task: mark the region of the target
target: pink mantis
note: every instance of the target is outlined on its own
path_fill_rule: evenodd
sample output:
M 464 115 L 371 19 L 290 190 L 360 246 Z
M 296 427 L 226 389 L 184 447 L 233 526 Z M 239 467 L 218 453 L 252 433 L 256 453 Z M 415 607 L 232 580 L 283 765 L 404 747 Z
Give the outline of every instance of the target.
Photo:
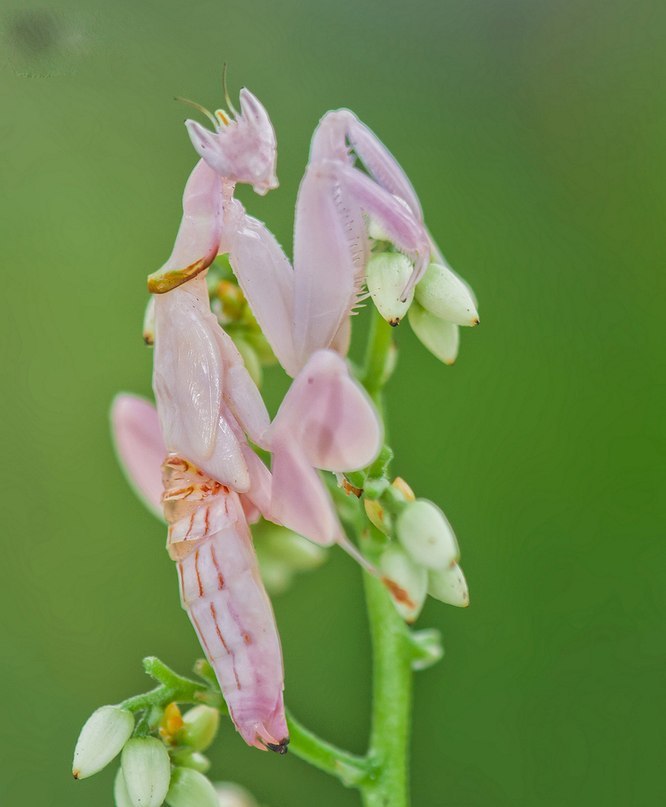
M 189 120 L 186 129 L 200 158 L 184 188 L 182 223 L 170 259 L 147 281 L 152 297 L 148 331 L 154 331 L 155 354 L 153 382 L 158 411 L 134 396 L 119 396 L 112 410 L 117 448 L 132 480 L 154 510 L 160 499 L 168 525 L 168 550 L 178 567 L 182 600 L 209 660 L 215 670 L 233 722 L 248 744 L 284 753 L 289 739 L 284 711 L 281 648 L 272 610 L 259 575 L 248 524 L 261 515 L 324 545 L 339 542 L 367 568 L 371 568 L 346 537 L 318 469 L 342 473 L 364 468 L 374 460 L 382 445 L 381 426 L 368 396 L 350 375 L 344 359 L 349 339 L 349 318 L 361 290 L 370 253 L 369 225 L 372 220 L 413 266 L 411 276 L 396 294 L 403 302 L 423 276 L 435 248 L 425 228 L 419 202 L 406 176 L 379 140 L 347 109 L 326 114 L 317 128 L 297 202 L 293 268 L 265 224 L 249 216 L 234 195 L 235 184 L 248 183 L 260 194 L 277 187 L 275 133 L 264 107 L 248 90 L 240 91 L 241 114 L 234 119 L 221 109 L 213 115 L 214 133 Z M 272 424 L 260 394 L 233 343 L 210 311 L 205 273 L 218 254 L 226 253 L 251 309 L 285 371 L 295 378 Z M 248 441 L 273 455 L 270 472 Z M 369 176 L 355 167 L 348 143 L 365 164 Z M 164 488 L 160 495 L 159 466 Z

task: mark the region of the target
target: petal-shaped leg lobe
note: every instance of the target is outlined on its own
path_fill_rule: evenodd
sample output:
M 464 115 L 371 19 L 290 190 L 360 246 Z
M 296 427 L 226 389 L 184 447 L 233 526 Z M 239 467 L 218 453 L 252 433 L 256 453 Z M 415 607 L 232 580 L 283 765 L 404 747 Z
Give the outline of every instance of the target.
M 269 433 L 281 440 L 291 440 L 294 452 L 302 453 L 310 465 L 322 469 L 339 472 L 355 470 L 369 465 L 376 457 L 382 446 L 382 431 L 379 419 L 371 401 L 360 385 L 350 377 L 346 363 L 338 354 L 330 350 L 314 353 L 292 384 L 278 412 Z
M 114 442 L 120 463 L 130 483 L 144 503 L 157 517 L 162 518 L 162 476 L 161 465 L 167 452 L 160 430 L 158 415 L 154 405 L 144 398 L 135 395 L 123 393 L 116 396 L 113 402 L 111 412 L 111 420 Z
M 272 519 L 314 542 L 328 546 L 338 541 L 342 531 L 330 496 L 323 482 L 316 471 L 305 458 L 289 445 L 290 441 L 287 437 L 284 441 L 278 440 L 272 445 L 273 459 L 271 471 L 273 480 L 271 508 Z

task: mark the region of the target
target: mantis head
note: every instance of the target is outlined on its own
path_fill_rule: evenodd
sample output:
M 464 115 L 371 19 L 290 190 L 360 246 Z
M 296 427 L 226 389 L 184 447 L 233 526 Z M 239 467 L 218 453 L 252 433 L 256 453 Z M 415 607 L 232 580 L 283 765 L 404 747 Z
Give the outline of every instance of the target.
M 235 114 L 231 116 L 223 110 L 217 110 L 214 115 L 200 108 L 212 121 L 216 130 L 212 132 L 193 120 L 186 120 L 186 126 L 193 146 L 202 159 L 222 177 L 236 183 L 250 184 L 256 193 L 263 195 L 279 186 L 276 171 L 277 151 L 276 136 L 270 119 L 263 105 L 248 89 L 244 88 L 240 91 L 240 113 L 236 113 L 229 101 L 230 110 Z

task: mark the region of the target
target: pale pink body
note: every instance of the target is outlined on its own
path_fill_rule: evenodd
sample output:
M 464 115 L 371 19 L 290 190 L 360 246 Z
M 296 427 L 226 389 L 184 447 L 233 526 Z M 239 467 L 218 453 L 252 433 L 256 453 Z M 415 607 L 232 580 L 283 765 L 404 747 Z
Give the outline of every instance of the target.
M 210 479 L 197 468 L 176 455 L 169 455 L 164 464 L 164 510 L 169 523 L 168 552 L 177 563 L 182 604 L 188 614 L 209 662 L 213 666 L 234 724 L 249 745 L 284 752 L 288 742 L 288 732 L 284 715 L 282 654 L 271 605 L 260 577 L 250 533 L 238 494 Z
M 283 700 L 282 656 L 275 620 L 259 574 L 246 518 L 261 515 L 326 545 L 337 541 L 368 569 L 368 565 L 346 538 L 328 491 L 316 469 L 343 472 L 365 467 L 376 458 L 382 443 L 381 426 L 368 396 L 349 374 L 345 360 L 325 347 L 347 352 L 348 318 L 367 256 L 365 213 L 375 216 L 415 260 L 417 277 L 426 259 L 422 225 L 416 212 L 388 186 L 374 181 L 353 168 L 344 142 L 358 121 L 347 111 L 323 120 L 313 142 L 312 161 L 298 197 L 294 270 L 267 227 L 248 215 L 233 195 L 236 182 L 250 183 L 260 194 L 275 186 L 275 135 L 264 108 L 246 89 L 241 94 L 242 115 L 233 121 L 218 113 L 215 133 L 188 120 L 189 135 L 201 159 L 191 174 L 183 198 L 183 217 L 172 255 L 148 280 L 154 295 L 155 342 L 154 387 L 162 434 L 158 440 L 154 412 L 126 395 L 113 406 L 118 451 L 135 484 L 155 506 L 155 471 L 164 458 L 164 512 L 169 525 L 168 550 L 178 565 L 183 602 L 216 675 L 234 723 L 248 744 L 283 752 L 288 742 Z M 260 395 L 232 342 L 210 311 L 204 273 L 217 254 L 228 252 L 233 269 L 263 331 L 286 371 L 296 377 L 272 425 Z M 272 475 L 246 439 L 273 453 Z M 379 169 L 387 165 L 386 150 L 375 140 Z M 364 248 L 350 251 L 349 226 Z

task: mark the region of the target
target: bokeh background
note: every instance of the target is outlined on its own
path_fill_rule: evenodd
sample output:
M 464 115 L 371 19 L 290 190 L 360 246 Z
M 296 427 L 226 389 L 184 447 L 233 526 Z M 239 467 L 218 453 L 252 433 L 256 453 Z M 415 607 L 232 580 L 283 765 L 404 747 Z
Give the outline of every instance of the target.
M 423 350 L 405 326 L 398 331 L 402 362 L 388 389 L 396 472 L 445 508 L 460 538 L 473 604 L 465 612 L 430 602 L 418 624 L 442 628 L 447 657 L 416 680 L 412 787 L 417 807 L 509 805 L 647 805 L 663 798 L 664 584 L 664 416 L 663 309 L 666 109 L 664 105 L 666 3 L 637 0 L 361 0 L 313 1 L 3 0 L 0 16 L 0 229 L 2 233 L 3 535 L 0 598 L 0 804 L 49 806 L 110 805 L 112 771 L 77 785 L 69 775 L 72 748 L 81 723 L 95 707 L 146 688 L 139 659 L 153 652 L 184 672 L 200 651 L 178 599 L 174 569 L 164 550 L 164 530 L 133 497 L 116 465 L 106 418 L 112 396 L 121 388 L 149 395 L 151 356 L 140 340 L 146 276 L 168 256 L 180 216 L 180 196 L 194 157 L 181 121 L 189 113 L 171 99 L 184 94 L 211 106 L 221 103 L 221 65 L 229 61 L 232 92 L 247 84 L 265 103 L 278 130 L 280 190 L 264 198 L 241 194 L 253 214 L 265 219 L 290 252 L 293 205 L 312 130 L 326 109 L 348 105 L 384 139 L 410 175 L 444 254 L 478 291 L 482 325 L 464 333 L 459 362 L 447 369 Z M 370 662 L 359 572 L 339 550 L 323 568 L 274 602 L 285 652 L 288 703 L 304 722 L 340 744 L 362 751 L 367 736 Z M 355 805 L 358 796 L 297 760 L 248 750 L 227 725 L 213 753 L 215 775 L 246 783 L 270 807 Z M 271 373 L 266 395 L 274 408 L 284 381 Z

